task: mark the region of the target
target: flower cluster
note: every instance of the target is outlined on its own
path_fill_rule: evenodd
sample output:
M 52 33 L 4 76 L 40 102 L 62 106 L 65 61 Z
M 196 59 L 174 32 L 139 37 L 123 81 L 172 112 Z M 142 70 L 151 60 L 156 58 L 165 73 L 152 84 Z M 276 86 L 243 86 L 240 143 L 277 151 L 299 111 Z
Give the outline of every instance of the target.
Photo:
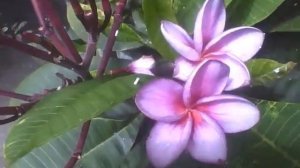
M 206 0 L 196 19 L 193 39 L 179 26 L 168 21 L 162 21 L 161 26 L 161 30 L 166 39 L 169 43 L 180 55 L 176 60 L 175 65 L 174 77 L 180 80 L 162 79 L 156 79 L 145 85 L 141 89 L 137 94 L 135 99 L 137 107 L 148 117 L 157 121 L 150 133 L 146 145 L 148 156 L 153 165 L 157 167 L 165 167 L 174 161 L 186 149 L 192 157 L 200 161 L 208 163 L 221 163 L 225 161 L 227 152 L 226 144 L 225 133 L 235 133 L 249 129 L 255 125 L 259 119 L 259 111 L 255 105 L 247 100 L 238 96 L 227 94 L 223 94 L 223 91 L 235 89 L 248 84 L 250 80 L 250 76 L 247 68 L 243 62 L 248 60 L 255 55 L 262 45 L 264 35 L 260 30 L 250 27 L 240 27 L 227 30 L 223 32 L 225 23 L 225 9 L 223 0 Z

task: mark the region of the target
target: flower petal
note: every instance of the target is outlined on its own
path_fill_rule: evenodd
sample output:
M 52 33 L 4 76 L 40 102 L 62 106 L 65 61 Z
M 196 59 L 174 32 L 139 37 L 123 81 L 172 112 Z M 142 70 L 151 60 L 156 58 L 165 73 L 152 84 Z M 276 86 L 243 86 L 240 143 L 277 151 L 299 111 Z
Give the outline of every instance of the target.
M 162 21 L 161 24 L 161 31 L 165 38 L 172 47 L 181 55 L 192 61 L 196 61 L 200 59 L 200 56 L 198 52 L 193 48 L 194 46 L 193 41 L 186 31 L 179 26 L 171 22 L 167 21 Z
M 153 75 L 152 71 L 151 73 L 151 68 L 154 66 L 155 62 L 154 58 L 151 56 L 145 56 L 145 55 L 140 58 L 136 60 L 131 63 L 130 63 L 128 67 L 131 72 L 140 74 Z
M 186 59 L 182 57 L 178 57 L 175 62 L 174 73 L 173 77 L 183 81 L 186 81 L 196 67 L 198 63 L 197 62 L 193 62 L 189 61 Z
M 223 32 L 225 26 L 225 22 L 226 16 L 224 2 L 223 0 L 206 0 L 203 5 L 197 16 L 195 24 L 194 33 L 194 39 L 195 47 L 199 53 L 200 52 L 202 51 L 202 47 L 204 46 L 212 39 L 216 36 Z
M 245 64 L 235 57 L 234 56 L 230 56 L 227 54 L 217 53 L 213 53 L 206 57 L 205 58 L 205 59 L 210 60 L 217 60 L 229 66 L 230 70 L 229 77 L 225 90 L 231 90 L 244 86 L 248 85 L 250 82 L 250 74 Z
M 179 157 L 186 147 L 188 143 L 190 136 L 192 124 L 191 118 L 189 117 L 181 121 L 173 123 L 167 123 L 159 122 L 155 124 L 151 131 L 150 135 L 147 140 L 146 145 L 148 156 L 153 165 L 157 167 L 165 167 L 175 160 L 175 159 Z
M 182 94 L 183 86 L 178 83 L 172 80 L 164 79 L 157 79 L 159 80 L 154 80 L 143 86 L 137 94 L 135 100 L 137 107 L 147 116 L 152 119 L 159 121 L 175 121 L 181 118 L 185 113 L 185 108 L 182 99 Z
M 203 111 L 207 112 L 207 114 L 213 118 L 223 129 L 227 133 L 234 133 L 239 132 L 250 129 L 252 127 L 259 121 L 259 111 L 257 107 L 252 103 L 245 99 L 237 96 L 229 95 L 219 95 L 215 96 L 209 97 L 199 100 L 197 109 Z
M 208 60 L 209 61 L 204 61 L 198 65 L 196 69 L 192 73 L 184 86 L 183 95 L 183 100 L 186 106 L 192 105 L 194 103 L 199 99 L 203 97 L 210 96 L 218 94 L 220 94 L 224 89 L 228 80 L 229 71 L 229 67 L 222 63 L 218 61 Z
M 234 28 L 226 31 L 212 40 L 212 41 L 208 43 L 204 50 L 204 54 L 207 54 L 213 52 L 227 52 L 231 55 L 233 55 L 237 57 L 242 61 L 246 61 L 253 57 L 258 51 L 261 47 L 264 39 L 264 33 L 262 32 L 258 29 L 251 27 L 237 27 L 239 28 Z
M 192 157 L 200 161 L 208 163 L 223 163 L 226 159 L 227 152 L 225 135 L 222 130 L 215 121 L 214 121 L 205 114 L 200 112 L 197 114 L 194 111 L 193 116 L 193 117 L 199 118 L 198 120 L 194 120 L 193 132 L 188 148 L 190 153 Z M 195 115 L 199 115 L 200 116 L 194 116 Z

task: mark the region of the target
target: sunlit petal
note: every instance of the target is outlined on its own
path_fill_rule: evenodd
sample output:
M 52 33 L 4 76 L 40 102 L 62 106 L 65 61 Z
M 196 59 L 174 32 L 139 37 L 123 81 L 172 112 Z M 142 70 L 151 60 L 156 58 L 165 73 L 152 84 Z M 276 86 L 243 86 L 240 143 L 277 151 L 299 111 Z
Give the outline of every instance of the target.
M 204 50 L 204 54 L 207 54 L 213 52 L 227 52 L 231 55 L 233 55 L 237 57 L 242 61 L 246 61 L 253 57 L 261 47 L 264 39 L 264 33 L 262 32 L 258 29 L 251 27 L 240 27 L 236 28 L 230 29 L 226 31 L 212 40 L 212 41 L 208 43 Z
M 227 83 L 228 79 L 229 71 L 229 67 L 219 61 L 215 61 L 209 60 L 208 61 L 204 61 L 198 65 L 198 66 L 193 72 L 187 81 L 184 87 L 183 94 L 183 100 L 186 106 L 190 105 L 194 103 L 199 99 L 203 97 L 219 94 L 223 91 Z
M 183 86 L 178 83 L 172 80 L 164 79 L 158 79 L 150 82 L 141 88 L 137 94 L 135 100 L 137 107 L 147 116 L 152 119 L 159 121 L 175 121 L 181 118 L 185 113 L 185 108 L 183 104 L 182 98 L 182 94 Z
M 150 75 L 154 75 L 153 74 L 150 69 L 154 66 L 155 62 L 154 58 L 151 56 L 142 56 L 142 57 L 137 60 L 136 60 L 129 64 L 129 66 L 128 66 L 130 71 L 134 73 Z
M 204 46 L 212 39 L 216 36 L 223 32 L 225 24 L 225 20 L 226 16 L 224 2 L 223 0 L 207 0 L 203 5 L 197 16 L 195 24 L 194 33 L 194 37 L 195 47 L 199 53 L 200 52 L 202 51 L 202 47 Z
M 222 130 L 215 121 L 210 118 L 205 114 L 201 113 L 195 114 L 197 113 L 192 113 L 195 115 L 200 115 L 198 116 L 192 116 L 197 118 L 199 119 L 194 120 L 193 132 L 188 148 L 190 153 L 192 157 L 200 161 L 208 163 L 221 163 L 225 161 L 227 152 L 225 135 L 224 134 Z
M 200 55 L 199 54 L 194 48 L 193 40 L 190 37 L 185 31 L 184 29 L 183 29 L 179 26 L 171 22 L 167 21 L 162 21 L 161 24 L 161 31 L 165 38 L 168 42 L 179 54 L 188 59 L 192 61 L 196 61 L 200 59 Z
M 166 123 L 160 122 L 156 123 L 152 129 L 147 141 L 146 145 L 148 156 L 153 165 L 160 168 L 165 167 L 175 160 L 182 152 L 186 147 L 190 137 L 192 122 L 190 116 L 182 121 L 170 123 Z
M 204 111 L 216 121 L 223 129 L 227 133 L 234 133 L 250 129 L 252 127 L 258 122 L 259 118 L 259 111 L 257 107 L 252 103 L 245 99 L 237 96 L 229 95 L 217 95 L 211 97 L 203 98 L 196 103 L 201 105 L 197 107 L 199 110 Z

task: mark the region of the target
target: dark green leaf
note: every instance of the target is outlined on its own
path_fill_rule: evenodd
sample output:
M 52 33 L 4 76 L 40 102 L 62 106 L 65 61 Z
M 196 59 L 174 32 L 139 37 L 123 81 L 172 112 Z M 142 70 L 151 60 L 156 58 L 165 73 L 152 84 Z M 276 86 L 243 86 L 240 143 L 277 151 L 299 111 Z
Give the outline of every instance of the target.
M 229 144 L 230 157 L 228 166 L 231 168 L 283 168 L 300 167 L 300 126 L 299 122 L 300 118 L 300 105 L 281 102 L 261 101 L 256 102 L 261 112 L 261 119 L 257 126 L 250 131 L 234 135 L 230 135 Z
M 148 163 L 148 161 L 146 153 L 145 146 L 144 142 L 142 143 L 140 143 L 135 146 L 132 149 L 123 160 L 124 161 L 120 164 L 120 168 L 145 168 Z
M 53 93 L 43 99 L 27 113 L 17 121 L 8 136 L 5 146 L 5 154 L 7 163 L 12 164 L 20 158 L 31 151 L 32 149 L 40 146 L 46 143 L 51 139 L 56 137 L 86 121 L 108 110 L 115 105 L 133 96 L 138 88 L 134 83 L 141 78 L 132 75 L 130 76 L 120 77 L 106 82 L 95 80 L 89 81 L 65 88 L 61 91 Z
M 252 79 L 252 85 L 262 85 L 266 86 L 269 85 L 274 81 L 285 76 L 295 67 L 296 63 L 292 62 L 290 62 L 283 64 L 273 60 L 267 59 L 253 59 L 247 62 L 247 63 Z
M 162 20 L 167 20 L 171 21 L 176 22 L 175 14 L 172 8 L 172 4 L 173 0 L 143 0 L 143 4 L 142 4 L 144 15 L 144 20 L 146 24 L 149 38 L 151 40 L 153 48 L 154 48 L 160 53 L 163 58 L 172 59 L 176 56 L 165 40 L 161 33 L 160 28 L 160 24 Z
M 265 20 L 258 24 L 257 26 L 265 32 L 293 32 L 300 31 L 300 16 L 299 18 L 300 13 L 300 9 L 299 0 L 285 0 L 279 7 L 276 11 Z
M 277 8 L 279 6 L 285 1 L 283 0 L 233 0 L 230 4 L 228 8 L 228 18 L 229 26 L 232 27 L 244 25 L 246 25 L 250 26 L 263 20 L 273 13 Z
M 82 157 L 78 162 L 76 167 L 119 167 L 127 153 L 129 152 L 131 147 L 133 144 L 138 131 L 138 126 L 140 125 L 142 117 L 140 116 L 131 122 L 127 122 L 127 124 L 123 123 L 123 127 L 119 127 L 119 130 L 111 129 L 113 130 L 108 130 L 102 127 L 91 127 L 98 130 L 90 130 L 97 134 L 89 134 L 89 139 L 87 139 L 91 142 L 87 144 L 94 144 L 92 145 L 86 145 Z

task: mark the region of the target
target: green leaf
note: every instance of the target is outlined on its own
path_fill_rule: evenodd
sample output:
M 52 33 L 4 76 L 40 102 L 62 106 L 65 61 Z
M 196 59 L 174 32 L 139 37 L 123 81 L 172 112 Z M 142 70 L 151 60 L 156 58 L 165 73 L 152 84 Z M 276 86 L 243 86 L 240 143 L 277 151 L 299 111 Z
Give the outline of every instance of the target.
M 131 122 L 127 122 L 127 124 L 123 124 L 123 127 L 119 127 L 122 129 L 116 130 L 111 130 L 107 132 L 105 128 L 97 127 L 91 127 L 98 130 L 90 130 L 96 133 L 97 135 L 89 134 L 89 141 L 94 141 L 98 143 L 89 143 L 95 146 L 87 145 L 85 146 L 84 153 L 78 163 L 77 161 L 76 167 L 119 167 L 126 155 L 130 150 L 135 140 L 136 136 L 138 132 L 138 126 L 140 125 L 142 117 L 140 116 Z
M 143 43 L 145 43 L 144 39 L 133 29 L 128 25 L 124 23 L 122 23 L 118 32 L 118 34 L 116 42 L 113 49 L 115 51 L 125 50 L 135 48 L 142 46 Z M 67 16 L 70 26 L 75 33 L 78 37 L 86 42 L 88 38 L 88 33 L 85 29 L 81 23 L 77 18 L 70 4 L 68 2 L 67 5 Z M 105 33 L 104 31 L 104 36 L 102 35 L 98 41 L 98 44 L 99 48 L 103 49 L 106 43 L 107 37 L 108 32 L 110 32 L 111 26 L 113 20 L 112 16 L 110 23 L 106 29 Z M 104 19 L 104 15 L 103 11 L 99 10 L 98 11 L 99 20 L 101 23 Z M 89 10 L 87 6 L 89 5 L 82 5 L 84 9 L 85 10 Z
M 136 144 L 132 149 L 126 156 L 123 160 L 121 164 L 120 163 L 120 168 L 145 168 L 148 163 L 147 155 L 146 154 L 145 144 L 144 142 L 142 143 Z
M 79 135 L 82 126 L 80 126 L 59 136 L 49 141 L 45 144 L 39 147 L 34 149 L 29 153 L 10 166 L 14 168 L 29 168 L 36 167 L 41 168 L 64 167 L 64 166 L 70 158 L 75 148 Z M 107 141 L 115 134 L 119 134 L 119 131 L 132 124 L 137 122 L 133 120 L 139 120 L 140 117 L 136 117 L 138 112 L 137 109 L 128 103 L 121 103 L 111 109 L 100 116 L 92 120 L 86 142 L 85 143 L 83 154 L 86 150 L 87 152 L 98 145 L 101 141 Z M 134 131 L 130 134 L 136 134 Z M 135 137 L 133 137 L 132 141 L 134 141 Z
M 180 25 L 184 28 L 189 32 L 191 33 L 193 32 L 195 23 L 196 17 L 203 4 L 205 0 L 174 0 L 173 7 L 176 12 L 176 17 Z M 225 0 L 225 2 L 226 6 L 230 4 L 232 0 Z
M 298 0 L 287 0 L 289 1 L 285 1 L 276 9 L 277 10 L 265 20 L 258 24 L 257 26 L 265 32 L 293 32 L 300 31 L 300 16 L 299 18 L 300 12 L 300 7 L 298 4 Z
M 300 167 L 300 126 L 299 122 L 300 118 L 300 104 L 295 104 L 280 102 L 276 102 L 260 100 L 256 102 L 261 112 L 261 118 L 257 126 L 250 131 L 238 134 L 230 135 L 229 144 L 229 149 L 230 155 L 228 167 L 233 168 L 279 168 Z
M 144 20 L 146 25 L 149 38 L 151 40 L 153 48 L 154 48 L 160 53 L 163 58 L 170 59 L 174 59 L 175 55 L 174 53 L 162 35 L 160 29 L 160 24 L 162 20 L 168 20 L 174 22 L 176 22 L 175 14 L 172 8 L 172 4 L 173 0 L 143 0 L 142 9 L 143 7 L 144 16 Z
M 253 59 L 247 62 L 247 66 L 249 69 L 252 79 L 252 85 L 262 85 L 266 86 L 271 84 L 270 83 L 274 81 L 287 75 L 296 65 L 296 63 L 292 62 L 290 62 L 283 64 L 273 60 L 267 59 Z
M 61 91 L 55 92 L 47 96 L 36 105 L 16 122 L 14 126 L 11 130 L 6 141 L 5 148 L 5 157 L 8 164 L 12 164 L 13 163 L 33 149 L 46 143 L 51 139 L 56 137 L 86 121 L 108 110 L 115 105 L 133 96 L 138 88 L 134 83 L 141 78 L 132 75 L 130 76 L 119 77 L 109 81 L 101 82 L 98 80 L 93 80 L 89 81 L 65 88 Z
M 230 27 L 234 27 L 244 25 L 250 26 L 255 24 L 265 19 L 275 11 L 284 1 L 285 0 L 233 0 L 230 4 L 228 8 L 228 20 Z
M 279 31 L 286 32 L 299 32 L 300 30 L 300 16 L 296 16 L 292 18 L 283 22 L 272 29 L 271 31 L 276 32 L 274 31 L 279 32 Z

